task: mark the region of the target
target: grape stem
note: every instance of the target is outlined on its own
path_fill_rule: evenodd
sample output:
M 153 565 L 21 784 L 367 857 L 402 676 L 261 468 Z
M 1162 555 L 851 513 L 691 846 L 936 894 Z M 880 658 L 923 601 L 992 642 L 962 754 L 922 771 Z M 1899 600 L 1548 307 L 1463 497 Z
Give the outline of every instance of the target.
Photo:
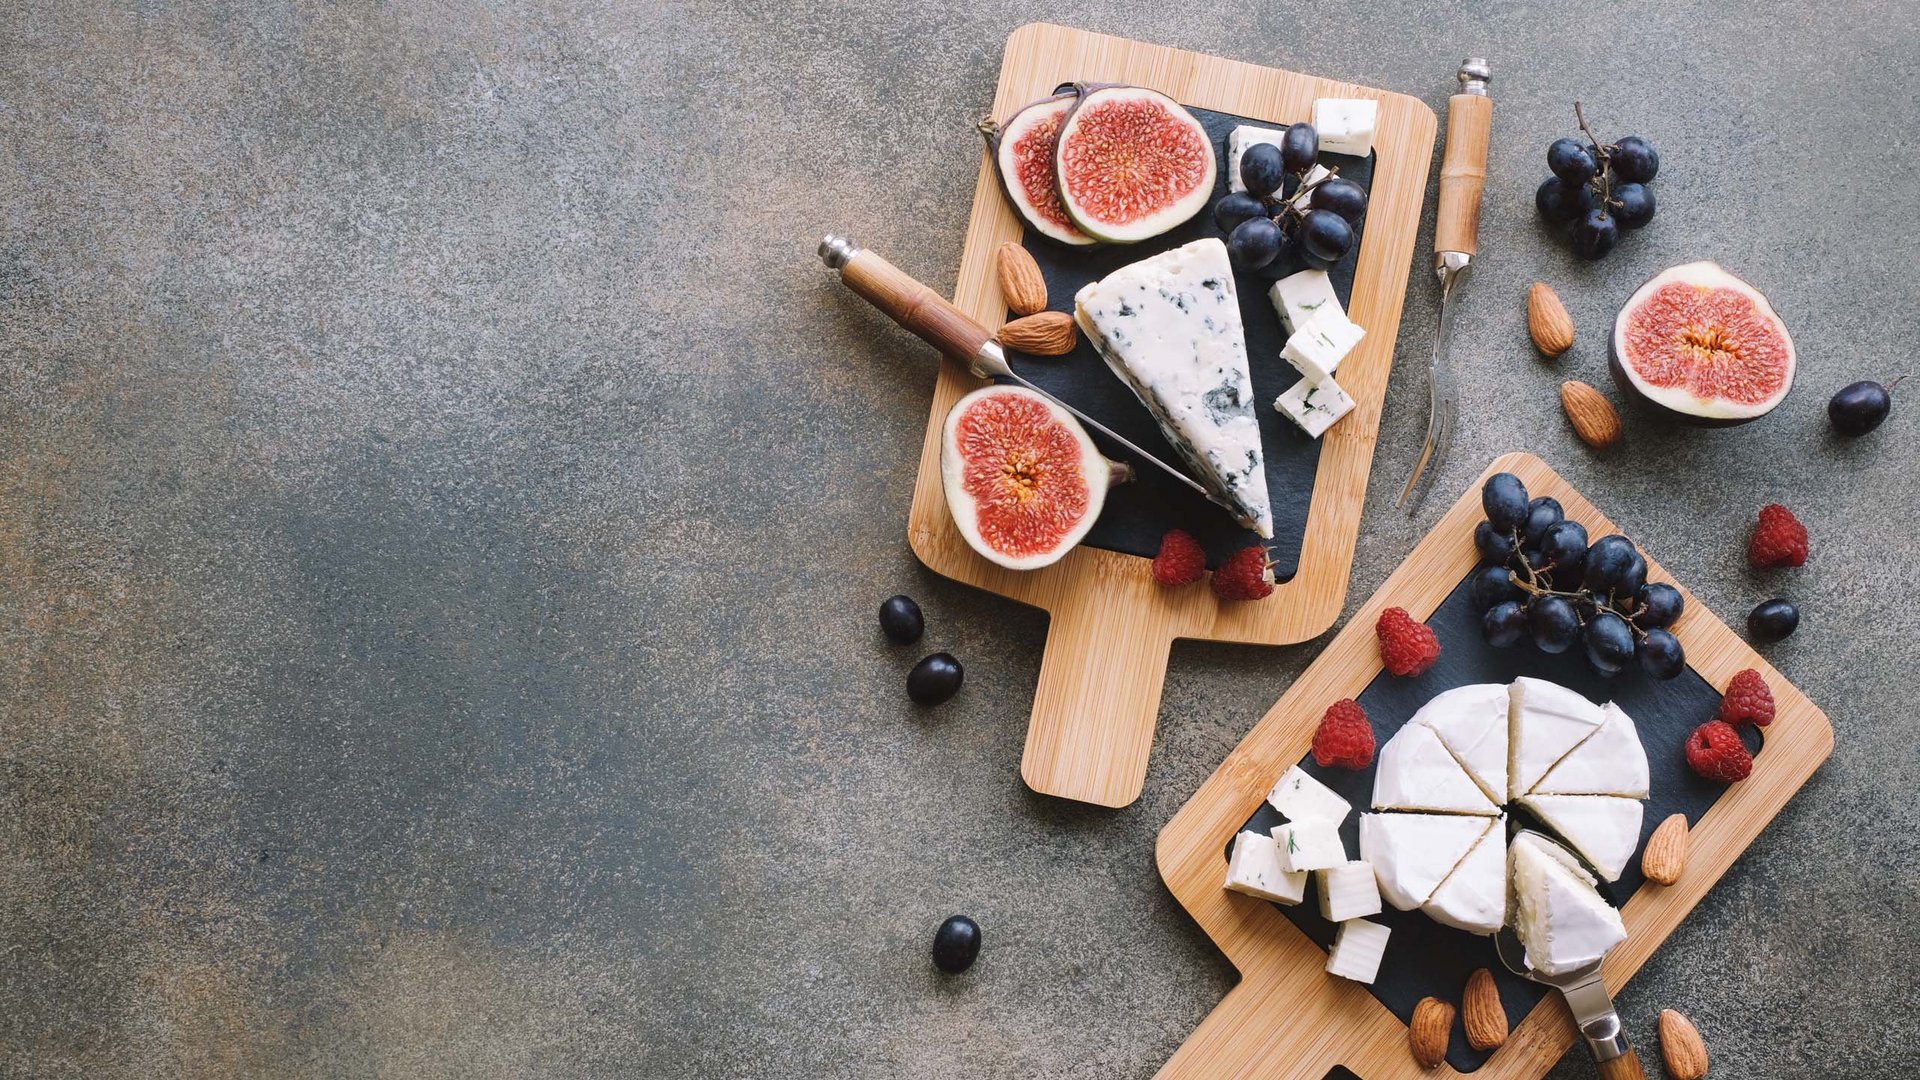
M 1597 177 L 1603 209 L 1616 205 L 1611 198 L 1610 183 L 1610 147 L 1599 140 L 1584 116 L 1582 102 L 1576 101 L 1574 107 L 1578 126 L 1585 133 L 1599 158 Z
M 1310 183 L 1303 183 L 1292 196 L 1279 200 L 1281 207 L 1280 212 L 1273 216 L 1277 224 L 1284 218 L 1290 215 L 1304 218 L 1306 211 L 1302 206 L 1313 191 L 1338 175 L 1340 166 L 1336 165 L 1328 169 L 1328 174 Z
M 1527 577 L 1524 581 L 1509 568 L 1509 582 L 1533 599 L 1545 596 L 1557 596 L 1571 600 L 1585 600 L 1592 603 L 1597 613 L 1611 613 L 1622 619 L 1637 639 L 1644 639 L 1647 633 L 1635 623 L 1631 615 L 1610 603 L 1611 591 L 1604 600 L 1598 595 L 1585 590 L 1563 591 L 1541 584 L 1540 575 L 1553 569 L 1552 562 L 1537 571 L 1522 553 L 1519 562 Z M 1518 530 L 1509 530 L 1516 552 L 1523 551 Z M 1582 627 L 1587 626 L 1587 620 L 1580 616 L 1576 603 L 1576 618 L 1580 618 Z

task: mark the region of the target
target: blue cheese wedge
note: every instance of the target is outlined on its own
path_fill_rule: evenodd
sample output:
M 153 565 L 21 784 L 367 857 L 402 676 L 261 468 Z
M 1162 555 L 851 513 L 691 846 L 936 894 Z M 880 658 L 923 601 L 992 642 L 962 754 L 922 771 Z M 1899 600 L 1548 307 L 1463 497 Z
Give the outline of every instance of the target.
M 1322 310 L 1338 311 L 1345 318 L 1345 312 L 1336 294 L 1327 270 L 1306 269 L 1276 281 L 1269 291 L 1269 296 L 1287 332 L 1291 335 Z
M 1313 108 L 1313 125 L 1319 137 L 1319 147 L 1321 151 L 1364 157 L 1372 152 L 1379 105 L 1374 100 L 1321 98 L 1315 101 Z
M 1265 144 L 1279 146 L 1283 135 L 1283 130 L 1247 125 L 1241 125 L 1234 128 L 1229 136 L 1228 178 L 1230 191 L 1241 192 L 1247 190 L 1240 174 L 1240 163 L 1245 150 L 1251 146 Z
M 1275 400 L 1274 408 L 1290 419 L 1311 437 L 1317 438 L 1356 406 L 1353 400 L 1331 377 L 1317 382 L 1304 378 Z
M 1114 372 L 1148 408 L 1166 437 L 1209 490 L 1232 508 L 1235 518 L 1262 537 L 1272 537 L 1272 516 L 1239 304 L 1224 242 L 1209 237 L 1129 265 L 1083 287 L 1075 296 L 1075 320 Z
M 1320 309 L 1290 336 L 1281 354 L 1305 378 L 1317 384 L 1332 378 L 1340 363 L 1365 336 L 1365 331 L 1348 319 L 1337 307 Z
M 1273 836 L 1248 830 L 1238 834 L 1231 853 L 1225 889 L 1283 904 L 1298 904 L 1304 899 L 1309 873 L 1287 871 L 1280 864 L 1278 843 Z

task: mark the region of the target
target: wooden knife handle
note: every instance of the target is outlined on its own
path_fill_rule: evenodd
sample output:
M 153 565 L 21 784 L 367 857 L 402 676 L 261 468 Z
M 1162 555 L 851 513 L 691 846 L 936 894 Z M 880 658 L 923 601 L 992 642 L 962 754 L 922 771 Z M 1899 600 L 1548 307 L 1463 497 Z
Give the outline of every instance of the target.
M 1435 251 L 1474 254 L 1489 150 L 1492 102 L 1483 94 L 1460 93 L 1450 97 L 1446 144 L 1440 176 L 1438 212 L 1435 237 Z
M 1598 1071 L 1602 1080 L 1646 1080 L 1646 1075 L 1635 1050 L 1628 1049 L 1624 1055 L 1597 1063 Z
M 967 363 L 992 337 L 991 333 L 936 292 L 870 250 L 859 249 L 840 270 L 843 282 L 889 317 L 950 357 Z

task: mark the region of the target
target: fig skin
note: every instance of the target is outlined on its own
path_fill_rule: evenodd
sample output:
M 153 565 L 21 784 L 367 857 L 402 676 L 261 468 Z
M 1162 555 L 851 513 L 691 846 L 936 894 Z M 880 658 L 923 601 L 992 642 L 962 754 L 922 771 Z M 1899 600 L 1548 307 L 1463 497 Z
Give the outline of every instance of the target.
M 1000 160 L 1000 148 L 1007 128 L 1029 111 L 1048 105 L 1080 97 L 1080 90 L 1068 89 L 1031 102 L 1013 111 L 1003 123 L 990 117 L 981 121 L 976 127 L 987 145 L 989 158 L 1003 197 L 1028 232 L 1063 247 L 1087 247 L 1100 243 L 1098 239 L 1081 231 L 1077 238 L 1057 234 L 1058 225 L 1037 220 L 1029 214 L 1023 201 L 1016 196 Z M 1059 122 L 1064 125 L 1066 118 L 1064 114 Z

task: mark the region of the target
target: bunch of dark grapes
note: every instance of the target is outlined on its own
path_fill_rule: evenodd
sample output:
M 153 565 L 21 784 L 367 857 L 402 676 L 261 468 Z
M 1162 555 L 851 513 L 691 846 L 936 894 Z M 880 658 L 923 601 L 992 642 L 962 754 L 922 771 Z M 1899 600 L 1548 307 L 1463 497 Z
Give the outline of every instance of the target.
M 1560 504 L 1550 496 L 1530 499 L 1522 480 L 1509 473 L 1498 473 L 1486 482 L 1481 495 L 1486 518 L 1475 527 L 1475 541 L 1484 565 L 1471 579 L 1472 600 L 1483 613 L 1483 636 L 1490 645 L 1505 648 L 1528 638 L 1545 653 L 1560 654 L 1581 644 L 1591 665 L 1603 675 L 1614 676 L 1635 661 L 1654 679 L 1673 679 L 1686 666 L 1683 648 L 1669 629 L 1682 613 L 1684 599 L 1673 585 L 1646 581 L 1647 561 L 1629 539 L 1616 533 L 1591 541 L 1581 523 L 1567 519 Z
M 1353 249 L 1356 226 L 1365 214 L 1368 192 L 1358 183 L 1338 176 L 1337 169 L 1308 185 L 1304 179 L 1318 161 L 1318 135 L 1312 125 L 1299 122 L 1285 129 L 1280 145 L 1258 144 L 1247 147 L 1240 158 L 1240 174 L 1247 191 L 1227 193 L 1214 206 L 1214 217 L 1220 228 L 1228 233 L 1227 248 L 1235 269 L 1252 272 L 1274 265 L 1292 265 L 1296 260 L 1318 269 L 1331 269 Z
M 1587 139 L 1561 138 L 1549 145 L 1547 157 L 1552 175 L 1537 189 L 1536 208 L 1548 221 L 1567 228 L 1572 251 L 1583 259 L 1599 260 L 1617 245 L 1622 230 L 1636 230 L 1651 221 L 1655 213 L 1655 199 L 1649 185 L 1659 169 L 1659 156 L 1645 138 L 1630 136 L 1610 145 L 1600 142 L 1586 122 L 1578 101 L 1574 107 L 1577 120 Z

